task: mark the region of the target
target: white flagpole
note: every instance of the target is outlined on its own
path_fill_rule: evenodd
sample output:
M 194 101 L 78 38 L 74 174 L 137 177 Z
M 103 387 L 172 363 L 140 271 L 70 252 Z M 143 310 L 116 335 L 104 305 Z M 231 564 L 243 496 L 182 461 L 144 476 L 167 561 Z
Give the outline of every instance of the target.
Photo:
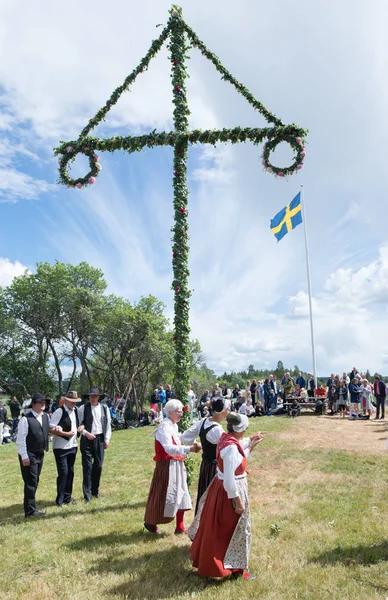
M 308 246 L 308 244 L 306 214 L 304 202 L 304 192 L 303 185 L 301 185 L 301 201 L 302 213 L 304 229 L 305 245 L 306 259 L 307 275 L 308 287 L 309 309 L 310 320 L 311 338 L 312 349 L 313 367 L 313 373 L 315 385 L 315 390 L 317 387 L 316 357 L 315 354 L 314 329 L 313 327 L 312 304 L 311 281 L 310 272 L 310 268 Z

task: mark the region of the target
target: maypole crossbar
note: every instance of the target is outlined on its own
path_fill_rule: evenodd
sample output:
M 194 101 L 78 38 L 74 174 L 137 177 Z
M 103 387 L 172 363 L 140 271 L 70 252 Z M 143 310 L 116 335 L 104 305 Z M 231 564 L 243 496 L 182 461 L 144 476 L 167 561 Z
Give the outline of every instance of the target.
M 157 146 L 171 146 L 174 150 L 173 179 L 174 199 L 173 256 L 172 254 L 174 302 L 175 383 L 176 397 L 186 403 L 190 364 L 189 343 L 189 301 L 191 293 L 188 286 L 188 255 L 189 251 L 188 220 L 187 155 L 189 144 L 215 144 L 219 142 L 229 142 L 234 143 L 250 141 L 256 145 L 265 141 L 262 157 L 262 165 L 266 171 L 282 178 L 302 169 L 305 156 L 304 142 L 307 132 L 294 124 L 286 125 L 259 102 L 242 83 L 236 80 L 183 20 L 181 9 L 174 5 L 170 11 L 170 18 L 158 39 L 153 41 L 148 52 L 135 69 L 113 93 L 107 102 L 88 123 L 77 140 L 62 143 L 54 152 L 59 158 L 59 181 L 68 187 L 81 189 L 94 183 L 102 167 L 97 152 L 124 150 L 130 153 Z M 110 109 L 117 103 L 122 93 L 128 90 L 138 75 L 147 70 L 150 63 L 168 39 L 172 72 L 171 76 L 174 108 L 173 115 L 174 131 L 158 133 L 155 129 L 147 135 L 122 137 L 118 136 L 104 139 L 90 136 L 90 132 L 105 118 Z M 224 80 L 232 84 L 248 103 L 264 117 L 271 126 L 263 128 L 239 128 L 212 130 L 189 130 L 188 118 L 190 113 L 187 101 L 186 88 L 187 71 L 186 62 L 190 47 L 196 48 L 211 61 Z M 294 161 L 289 167 L 280 168 L 270 163 L 269 156 L 282 141 L 288 143 L 294 151 Z M 68 174 L 68 167 L 79 154 L 87 155 L 90 169 L 86 176 L 74 179 Z

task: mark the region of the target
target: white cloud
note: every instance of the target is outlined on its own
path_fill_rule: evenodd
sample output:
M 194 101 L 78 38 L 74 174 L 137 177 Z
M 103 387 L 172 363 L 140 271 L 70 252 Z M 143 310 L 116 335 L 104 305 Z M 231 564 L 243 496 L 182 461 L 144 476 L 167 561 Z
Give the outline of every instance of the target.
M 12 168 L 0 168 L 0 201 L 12 202 L 21 199 L 27 200 L 37 198 L 42 194 L 50 190 L 54 190 L 55 186 L 43 180 L 36 179 L 27 174 Z
M 3 287 L 9 286 L 12 282 L 13 278 L 22 275 L 27 270 L 28 270 L 26 266 L 22 264 L 18 261 L 12 262 L 7 258 L 0 257 L 0 286 Z

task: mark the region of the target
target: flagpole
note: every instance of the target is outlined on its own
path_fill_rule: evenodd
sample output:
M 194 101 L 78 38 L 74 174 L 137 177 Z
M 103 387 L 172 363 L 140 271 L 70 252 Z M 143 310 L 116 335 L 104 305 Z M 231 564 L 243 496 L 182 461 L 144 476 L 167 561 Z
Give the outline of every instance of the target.
M 301 186 L 301 203 L 303 219 L 304 229 L 305 245 L 306 261 L 307 275 L 308 287 L 309 309 L 310 322 L 311 338 L 312 349 L 313 369 L 313 373 L 315 385 L 315 390 L 317 387 L 316 357 L 315 354 L 314 329 L 313 327 L 312 304 L 311 282 L 310 271 L 310 267 L 308 247 L 307 225 L 306 218 L 306 214 L 304 202 L 304 194 L 303 183 Z

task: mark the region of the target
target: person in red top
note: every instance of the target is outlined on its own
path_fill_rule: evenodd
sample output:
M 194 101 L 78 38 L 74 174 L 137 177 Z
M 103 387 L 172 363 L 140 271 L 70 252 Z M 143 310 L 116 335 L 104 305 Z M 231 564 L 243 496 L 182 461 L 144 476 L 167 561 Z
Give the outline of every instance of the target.
M 315 394 L 316 397 L 326 397 L 326 391 L 324 387 L 323 387 L 321 383 L 317 388 Z
M 187 533 L 184 524 L 184 511 L 192 509 L 191 500 L 187 485 L 187 478 L 184 460 L 189 452 L 199 452 L 202 444 L 196 443 L 189 445 L 182 445 L 177 424 L 183 416 L 183 405 L 179 400 L 171 399 L 164 406 L 164 410 L 167 416 L 155 431 L 155 455 L 154 460 L 156 464 L 147 502 L 144 520 L 144 527 L 151 533 L 160 533 L 157 524 L 166 524 L 176 518 L 175 534 Z
M 250 547 L 251 531 L 246 473 L 246 460 L 252 450 L 262 439 L 262 435 L 257 433 L 248 438 L 242 438 L 250 422 L 245 415 L 230 413 L 227 417 L 227 433 L 222 434 L 217 447 L 217 473 L 207 491 L 202 497 L 197 515 L 189 531 L 189 536 L 193 541 L 190 552 L 193 566 L 198 569 L 199 576 L 221 578 L 233 574 L 242 576 L 246 579 L 253 578 L 247 572 Z

